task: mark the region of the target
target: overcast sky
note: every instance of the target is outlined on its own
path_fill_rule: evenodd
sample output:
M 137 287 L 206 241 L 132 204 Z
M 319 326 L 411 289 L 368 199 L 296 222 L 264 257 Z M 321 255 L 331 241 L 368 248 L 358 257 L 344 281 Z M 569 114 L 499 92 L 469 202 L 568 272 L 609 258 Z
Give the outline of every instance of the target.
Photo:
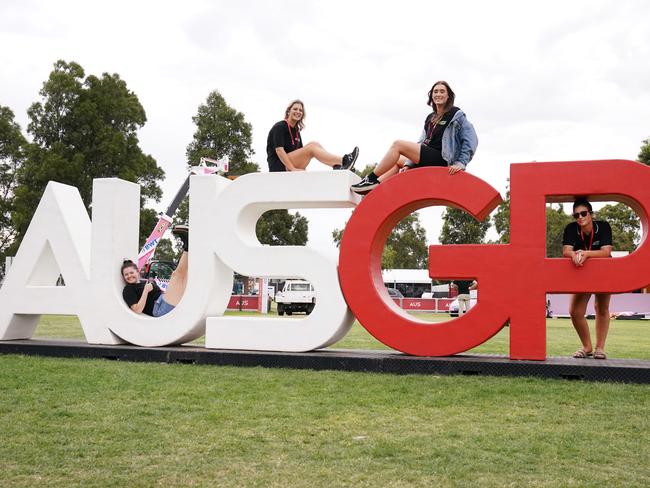
M 428 111 L 425 97 L 433 81 L 445 78 L 456 92 L 456 103 L 474 124 L 481 142 L 468 170 L 504 192 L 511 162 L 622 158 L 635 160 L 642 141 L 650 136 L 650 1 L 409 1 L 273 1 L 101 2 L 3 0 L 0 5 L 0 105 L 10 106 L 24 130 L 27 124 L 26 113 L 57 59 L 79 62 L 87 74 L 118 73 L 138 96 L 149 120 L 140 133 L 141 146 L 166 172 L 165 197 L 156 209 L 163 210 L 185 176 L 185 149 L 195 131 L 191 119 L 211 90 L 219 90 L 230 105 L 243 113 L 253 127 L 255 161 L 266 171 L 266 136 L 272 124 L 282 119 L 285 105 L 293 98 L 304 99 L 307 115 L 303 141 L 317 140 L 332 152 L 343 154 L 357 144 L 360 148 L 359 167 L 378 161 L 394 139 L 416 140 Z M 345 225 L 349 210 L 310 210 L 310 245 L 335 256 L 330 230 Z M 436 243 L 440 225 L 440 211 L 421 211 L 429 242 Z M 309 170 L 327 170 L 315 161 Z

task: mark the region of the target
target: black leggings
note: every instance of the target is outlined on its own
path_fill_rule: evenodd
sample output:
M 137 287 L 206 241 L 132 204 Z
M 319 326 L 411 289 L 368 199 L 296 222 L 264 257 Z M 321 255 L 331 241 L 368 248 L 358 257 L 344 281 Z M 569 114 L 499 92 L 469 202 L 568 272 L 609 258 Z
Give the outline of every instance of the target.
M 440 151 L 429 146 L 425 144 L 420 144 L 420 162 L 414 167 L 439 166 L 443 166 L 445 167 L 449 165 L 443 158 Z

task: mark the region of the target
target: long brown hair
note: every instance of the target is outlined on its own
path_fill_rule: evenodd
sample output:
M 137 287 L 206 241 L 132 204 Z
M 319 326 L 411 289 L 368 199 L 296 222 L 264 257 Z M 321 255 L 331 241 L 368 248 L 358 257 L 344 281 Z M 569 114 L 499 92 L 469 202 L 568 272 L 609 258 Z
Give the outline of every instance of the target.
M 299 131 L 300 130 L 301 130 L 305 127 L 304 121 L 306 117 L 306 113 L 304 104 L 300 99 L 296 99 L 292 101 L 291 101 L 285 110 L 285 120 L 287 120 L 288 119 L 290 110 L 294 104 L 300 104 L 303 110 L 303 114 L 301 120 L 297 123 Z
M 435 81 L 428 93 L 428 99 L 427 104 L 436 110 L 435 105 L 433 101 L 433 92 L 434 88 L 438 85 L 442 85 L 446 87 L 448 94 L 448 99 L 443 108 L 442 113 L 436 114 L 435 118 L 440 119 L 447 111 L 453 107 L 455 100 L 455 94 L 448 83 L 445 80 Z

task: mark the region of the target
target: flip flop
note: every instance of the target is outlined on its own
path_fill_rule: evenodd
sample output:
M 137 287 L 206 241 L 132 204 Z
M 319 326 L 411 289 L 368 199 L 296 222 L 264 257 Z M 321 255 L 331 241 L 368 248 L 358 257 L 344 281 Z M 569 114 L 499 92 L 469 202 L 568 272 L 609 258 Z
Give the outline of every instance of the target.
M 594 356 L 592 352 L 588 352 L 581 348 L 580 347 L 572 356 L 573 358 L 582 359 L 590 358 L 590 357 Z
M 607 356 L 605 352 L 603 351 L 596 351 L 593 355 L 593 357 L 594 359 L 603 360 L 607 359 Z

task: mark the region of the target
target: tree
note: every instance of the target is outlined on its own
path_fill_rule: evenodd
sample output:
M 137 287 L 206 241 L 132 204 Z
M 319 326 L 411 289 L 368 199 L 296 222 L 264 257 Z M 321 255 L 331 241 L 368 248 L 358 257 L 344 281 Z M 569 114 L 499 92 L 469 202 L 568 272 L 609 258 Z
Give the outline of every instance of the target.
M 229 106 L 222 95 L 216 90 L 209 94 L 205 103 L 199 106 L 197 114 L 192 119 L 196 126 L 192 142 L 187 146 L 186 154 L 189 166 L 197 165 L 201 157 L 208 157 L 219 160 L 227 158 L 229 162 L 229 175 L 240 175 L 259 171 L 259 166 L 249 160 L 254 153 L 252 149 L 252 125 L 245 121 L 244 114 Z
M 362 178 L 363 178 L 369 174 L 373 171 L 376 165 L 367 165 L 361 170 L 355 169 L 354 172 Z
M 393 230 L 387 239 L 382 255 L 382 269 L 426 269 L 428 262 L 428 251 L 426 233 L 425 229 L 420 224 L 418 213 L 413 213 L 401 220 Z M 333 241 L 339 248 L 344 230 L 336 229 L 332 233 Z
M 510 242 L 510 191 L 508 186 L 506 193 L 506 197 L 498 207 L 493 218 L 495 229 L 499 237 L 496 243 L 502 244 L 506 244 Z
M 638 161 L 644 163 L 642 164 L 650 165 L 650 138 L 643 141 L 638 157 Z
M 245 119 L 244 114 L 229 106 L 222 95 L 217 91 L 212 91 L 208 96 L 206 102 L 199 106 L 197 113 L 192 119 L 196 126 L 193 139 L 187 147 L 186 154 L 189 167 L 197 164 L 202 156 L 220 160 L 229 159 L 229 176 L 236 176 L 259 171 L 259 166 L 249 160 L 254 153 L 252 146 L 252 127 Z M 257 223 L 256 232 L 261 243 L 271 245 L 303 245 L 307 242 L 308 220 L 299 213 L 292 214 L 282 208 L 264 213 Z M 176 221 L 188 222 L 189 214 L 188 199 L 185 199 L 177 211 Z
M 16 174 L 23 162 L 25 157 L 26 141 L 19 126 L 14 120 L 14 114 L 9 107 L 0 106 L 0 257 L 4 263 L 6 251 L 13 242 L 16 236 L 16 232 L 11 220 L 11 214 L 14 208 L 14 192 L 16 184 Z M 4 268 L 0 262 L 0 274 Z
M 171 240 L 167 238 L 162 238 L 159 242 L 156 248 L 155 255 L 155 259 L 160 260 L 177 262 L 180 256 L 181 251 L 176 251 L 174 248 Z
M 256 233 L 261 243 L 272 245 L 305 245 L 308 239 L 308 220 L 298 212 L 294 215 L 290 214 L 287 210 L 279 209 L 266 212 L 257 222 Z
M 640 221 L 631 208 L 622 203 L 618 203 L 613 205 L 607 205 L 596 212 L 598 219 L 607 221 L 610 225 L 612 230 L 613 249 L 617 251 L 626 251 L 633 252 L 636 248 L 636 244 L 639 239 Z
M 162 192 L 157 182 L 165 175 L 152 156 L 144 154 L 139 146 L 137 132 L 146 122 L 146 114 L 136 95 L 128 89 L 126 83 L 116 74 L 103 73 L 101 78 L 91 75 L 86 77 L 83 69 L 78 63 L 59 61 L 55 62 L 54 69 L 40 91 L 41 100 L 33 104 L 28 110 L 29 120 L 28 130 L 34 141 L 28 146 L 26 160 L 17 174 L 18 186 L 15 193 L 14 223 L 20 240 L 25 231 L 47 183 L 52 180 L 77 187 L 87 209 L 91 202 L 93 178 L 116 177 L 141 184 L 143 201 L 147 198 L 159 200 Z M 145 233 L 150 230 L 141 221 L 141 232 Z M 145 211 L 143 219 L 148 219 Z
M 549 204 L 546 208 L 546 253 L 547 257 L 562 257 L 563 248 L 562 244 L 564 229 L 572 220 L 572 217 L 564 212 L 563 204 L 558 204 L 558 208 L 554 210 L 553 204 Z
M 426 233 L 425 229 L 420 224 L 418 213 L 413 213 L 401 220 L 393 230 L 386 241 L 386 246 L 382 258 L 382 264 L 385 264 L 385 269 L 426 269 L 428 262 L 428 251 Z
M 456 208 L 448 207 L 443 214 L 443 224 L 439 239 L 440 244 L 479 244 L 484 242 L 486 234 L 491 224 L 489 216 L 485 221 L 481 222 L 477 220 L 465 211 Z

